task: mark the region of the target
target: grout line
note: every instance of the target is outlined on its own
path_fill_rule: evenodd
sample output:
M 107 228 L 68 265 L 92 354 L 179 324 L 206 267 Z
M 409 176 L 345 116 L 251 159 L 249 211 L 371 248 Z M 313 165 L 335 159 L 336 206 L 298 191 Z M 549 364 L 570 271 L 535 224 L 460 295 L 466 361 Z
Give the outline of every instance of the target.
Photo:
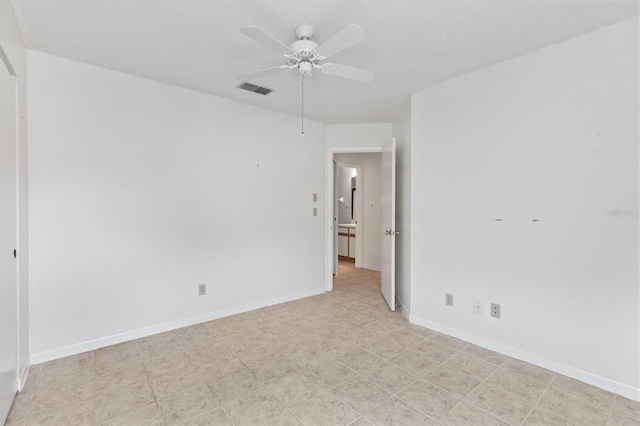
M 523 424 L 537 406 L 549 389 L 554 382 L 555 382 L 557 375 L 554 375 L 553 379 L 551 381 L 546 387 L 544 391 L 531 408 L 520 424 Z

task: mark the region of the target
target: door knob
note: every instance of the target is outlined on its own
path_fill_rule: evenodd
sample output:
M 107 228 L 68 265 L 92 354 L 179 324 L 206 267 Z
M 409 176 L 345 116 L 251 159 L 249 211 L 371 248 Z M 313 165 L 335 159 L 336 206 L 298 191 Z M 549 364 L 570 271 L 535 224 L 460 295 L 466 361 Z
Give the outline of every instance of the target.
M 396 231 L 392 234 L 395 235 L 400 235 L 400 232 L 398 231 Z

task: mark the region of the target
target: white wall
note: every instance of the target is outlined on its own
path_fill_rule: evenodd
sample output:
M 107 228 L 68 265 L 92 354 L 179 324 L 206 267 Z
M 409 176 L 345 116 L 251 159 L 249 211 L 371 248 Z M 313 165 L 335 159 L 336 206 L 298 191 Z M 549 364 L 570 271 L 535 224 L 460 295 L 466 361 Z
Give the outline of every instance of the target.
M 18 144 L 18 252 L 19 319 L 18 341 L 19 359 L 19 368 L 21 381 L 24 382 L 29 364 L 29 268 L 28 179 L 27 136 L 27 69 L 26 52 L 11 4 L 7 1 L 0 1 L 0 43 L 17 75 L 18 83 L 18 101 L 20 118 L 18 132 L 19 139 Z
M 411 307 L 411 284 L 410 265 L 411 253 L 410 249 L 411 233 L 411 101 L 409 100 L 405 105 L 393 125 L 393 135 L 396 139 L 396 229 L 400 234 L 395 237 L 396 245 L 396 274 L 395 278 L 396 290 L 396 297 L 405 315 L 410 315 Z
M 299 135 L 299 118 L 160 83 L 32 51 L 28 51 L 29 95 L 31 239 L 31 341 L 34 360 L 41 361 L 279 301 L 324 291 L 324 125 L 307 121 L 305 138 Z M 207 295 L 199 298 L 196 285 L 207 283 Z M 312 217 L 312 207 L 318 207 L 318 217 Z M 312 193 L 318 193 L 318 202 L 313 204 Z
M 359 179 L 358 188 L 362 193 L 357 195 L 360 200 L 359 205 L 362 211 L 362 218 L 357 225 L 356 235 L 361 231 L 361 250 L 356 246 L 359 256 L 359 266 L 368 269 L 380 271 L 381 265 L 381 207 L 380 203 L 381 197 L 381 153 L 363 153 L 361 154 L 334 154 L 335 162 L 344 162 L 361 166 L 361 174 L 356 178 Z
M 362 147 L 370 147 L 381 148 L 384 141 L 389 140 L 392 136 L 392 127 L 391 123 L 371 123 L 361 124 L 348 124 L 326 125 L 325 132 L 326 132 L 325 141 L 327 148 Z
M 605 217 L 605 209 L 638 209 L 638 119 L 638 21 L 635 17 L 436 86 L 412 95 L 412 201 L 411 278 L 412 320 L 506 352 L 631 397 L 639 399 L 639 335 L 638 217 Z M 501 303 L 502 319 L 489 317 L 489 302 Z M 473 299 L 484 301 L 484 315 L 473 314 Z M 444 292 L 454 293 L 455 307 L 445 307 Z

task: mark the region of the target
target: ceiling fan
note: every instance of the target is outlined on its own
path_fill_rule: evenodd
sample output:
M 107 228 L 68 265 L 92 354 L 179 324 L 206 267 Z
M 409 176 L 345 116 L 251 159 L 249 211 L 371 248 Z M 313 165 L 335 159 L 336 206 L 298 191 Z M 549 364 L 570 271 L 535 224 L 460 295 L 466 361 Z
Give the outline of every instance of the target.
M 245 81 L 293 69 L 297 69 L 301 77 L 311 76 L 314 68 L 318 69 L 327 74 L 366 83 L 372 81 L 375 75 L 374 71 L 357 67 L 323 62 L 330 57 L 352 46 L 366 38 L 363 28 L 354 24 L 349 24 L 333 36 L 320 45 L 311 39 L 314 33 L 313 28 L 309 25 L 298 26 L 295 30 L 295 35 L 298 39 L 289 46 L 286 45 L 269 34 L 254 26 L 242 27 L 241 33 L 269 47 L 284 56 L 286 60 L 284 64 L 255 71 L 237 76 L 238 80 Z

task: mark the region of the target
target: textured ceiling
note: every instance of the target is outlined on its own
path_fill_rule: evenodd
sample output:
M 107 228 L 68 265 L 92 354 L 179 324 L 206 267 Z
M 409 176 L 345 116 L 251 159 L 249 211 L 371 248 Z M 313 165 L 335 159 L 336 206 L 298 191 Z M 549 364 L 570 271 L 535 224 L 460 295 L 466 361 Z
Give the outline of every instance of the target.
M 325 123 L 386 122 L 394 120 L 411 93 L 443 81 L 638 14 L 638 1 L 514 0 L 320 0 L 227 0 L 12 0 L 27 46 L 32 49 L 292 114 L 300 114 L 300 84 L 295 71 L 251 81 L 276 90 L 266 97 L 237 89 L 235 75 L 282 63 L 278 54 L 241 34 L 240 27 L 255 25 L 288 44 L 295 40 L 293 29 L 306 22 L 316 28 L 314 39 L 320 43 L 349 23 L 361 25 L 368 35 L 366 40 L 331 58 L 332 62 L 369 68 L 376 71 L 376 79 L 367 85 L 315 72 L 311 80 L 305 80 L 305 115 Z

